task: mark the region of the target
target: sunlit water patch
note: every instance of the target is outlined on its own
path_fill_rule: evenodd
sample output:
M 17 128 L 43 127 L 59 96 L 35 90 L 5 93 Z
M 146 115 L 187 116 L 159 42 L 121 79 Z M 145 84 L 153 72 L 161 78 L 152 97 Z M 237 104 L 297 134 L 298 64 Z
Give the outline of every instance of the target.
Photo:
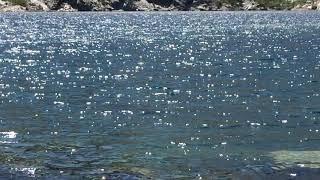
M 317 158 L 319 149 L 320 80 L 320 14 L 311 12 L 251 12 L 177 13 L 17 13 L 0 14 L 0 152 L 0 177 L 14 177 L 98 178 L 109 179 L 123 178 L 140 179 L 153 178 L 168 179 L 179 178 L 183 179 L 266 178 L 278 177 L 290 178 L 317 174 L 318 161 L 301 161 Z
M 10 132 L 0 132 L 0 136 L 1 138 L 0 143 L 16 143 L 15 139 L 17 134 L 17 133 L 13 131 L 8 131 Z

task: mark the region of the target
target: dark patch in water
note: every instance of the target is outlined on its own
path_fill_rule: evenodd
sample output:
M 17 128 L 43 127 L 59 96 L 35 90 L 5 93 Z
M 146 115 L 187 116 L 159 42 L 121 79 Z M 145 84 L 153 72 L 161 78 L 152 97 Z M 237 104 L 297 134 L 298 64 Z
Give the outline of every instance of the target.
M 238 170 L 238 172 L 233 175 L 233 179 L 236 180 L 266 180 L 275 179 L 284 180 L 288 179 L 301 180 L 318 180 L 320 176 L 320 169 L 314 168 L 307 168 L 295 167 L 287 168 L 274 166 L 270 164 L 266 165 L 256 166 L 248 166 L 244 169 Z

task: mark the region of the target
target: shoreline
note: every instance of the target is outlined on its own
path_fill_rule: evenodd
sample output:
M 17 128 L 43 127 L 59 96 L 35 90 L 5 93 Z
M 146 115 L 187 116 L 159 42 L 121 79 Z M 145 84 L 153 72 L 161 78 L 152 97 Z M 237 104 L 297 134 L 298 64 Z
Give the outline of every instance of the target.
M 122 10 L 102 11 L 61 11 L 57 10 L 41 11 L 22 10 L 4 11 L 3 12 L 0 8 L 0 13 L 20 13 L 18 12 L 25 13 L 163 13 L 171 13 L 169 12 L 176 13 L 192 13 L 190 12 L 202 13 L 213 12 L 211 13 L 220 12 L 248 12 L 246 13 L 255 12 L 320 12 L 319 10 L 309 10 L 305 9 L 291 10 L 278 10 L 274 9 L 266 10 L 209 10 L 205 11 L 193 10 L 186 10 L 188 11 L 182 10 L 156 10 L 142 11 L 126 10 Z
M 249 11 L 245 10 L 220 10 L 200 11 L 183 11 L 179 10 L 165 11 L 126 11 L 122 10 L 104 11 L 59 11 L 55 10 L 45 11 L 30 11 L 26 10 L 22 11 L 1 11 L 0 9 L 0 14 L 9 13 L 242 13 L 240 12 L 247 13 L 255 13 L 262 12 L 260 13 L 267 12 L 281 13 L 284 12 L 302 12 L 306 13 L 311 12 L 317 13 L 319 11 L 315 10 L 307 10 L 301 9 L 303 10 L 253 10 Z
M 320 10 L 320 0 L 306 0 L 303 4 L 296 2 L 288 3 L 286 0 L 279 4 L 274 5 L 266 4 L 259 4 L 257 0 L 214 0 L 172 0 L 170 1 L 162 0 L 93 0 L 0 0 L 0 12 L 134 12 L 138 11 L 149 12 L 176 12 L 203 11 L 207 12 L 238 11 L 244 12 L 245 11 L 316 11 Z M 238 1 L 238 3 L 234 4 L 230 3 L 225 3 L 225 1 L 230 2 Z

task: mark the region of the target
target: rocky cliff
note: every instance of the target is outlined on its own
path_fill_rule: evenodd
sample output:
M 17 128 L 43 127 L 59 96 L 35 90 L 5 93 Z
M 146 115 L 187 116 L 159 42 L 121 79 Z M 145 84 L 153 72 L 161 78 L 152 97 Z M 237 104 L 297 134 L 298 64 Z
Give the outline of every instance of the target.
M 320 0 L 0 0 L 0 11 L 4 12 L 13 11 L 112 11 L 116 10 L 131 11 L 189 11 L 205 11 L 228 10 L 301 10 L 320 10 Z

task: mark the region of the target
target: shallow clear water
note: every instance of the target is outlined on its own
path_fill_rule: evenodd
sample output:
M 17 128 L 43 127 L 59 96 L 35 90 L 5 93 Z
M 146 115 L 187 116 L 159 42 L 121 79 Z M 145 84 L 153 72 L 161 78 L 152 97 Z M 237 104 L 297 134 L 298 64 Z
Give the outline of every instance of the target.
M 127 173 L 134 177 L 170 179 L 175 178 L 231 178 L 241 169 L 268 165 L 284 166 L 285 162 L 276 162 L 270 152 L 285 150 L 296 151 L 319 151 L 320 107 L 320 32 L 320 14 L 312 12 L 244 12 L 176 13 L 0 13 L 0 163 L 0 170 L 3 177 L 33 177 L 100 178 L 114 172 Z

